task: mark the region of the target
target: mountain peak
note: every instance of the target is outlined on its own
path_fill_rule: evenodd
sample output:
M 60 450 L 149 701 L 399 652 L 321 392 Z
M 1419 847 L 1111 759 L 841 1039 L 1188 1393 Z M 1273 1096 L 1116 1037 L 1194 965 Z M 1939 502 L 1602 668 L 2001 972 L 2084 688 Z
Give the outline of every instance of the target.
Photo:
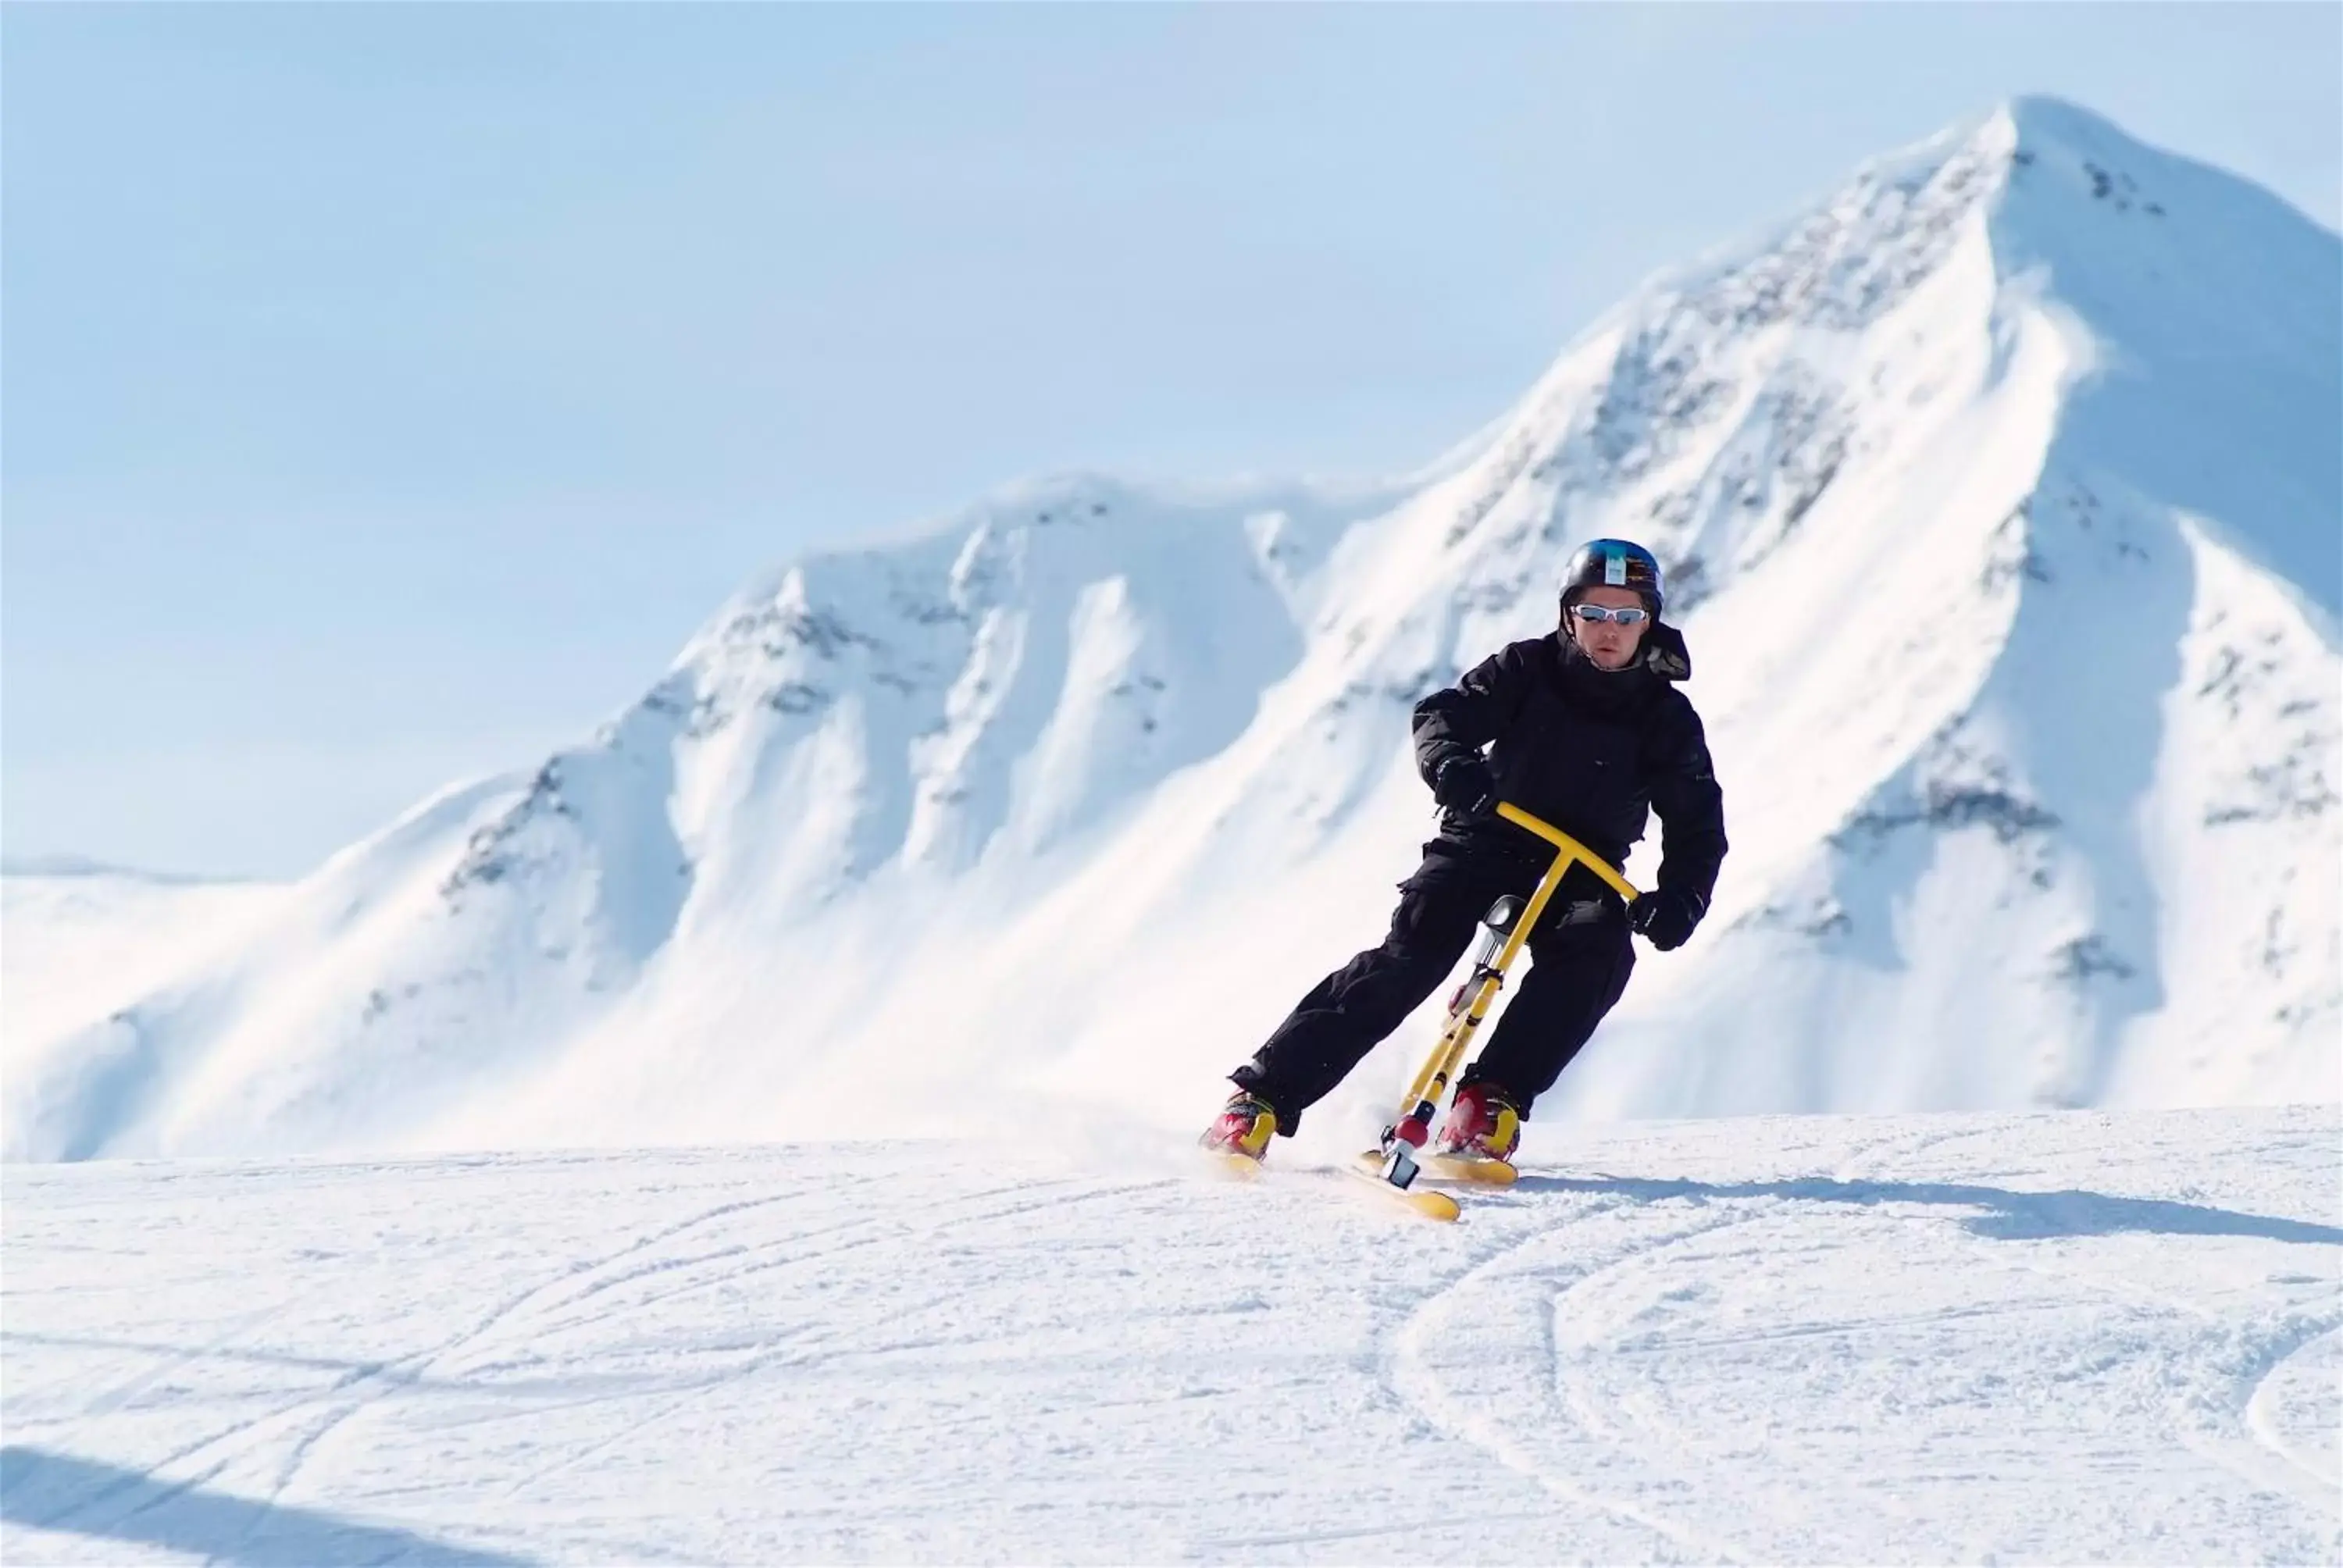
M 2050 145 L 2064 145 L 2081 150 L 2116 146 L 2145 149 L 2145 146 L 2109 118 L 2068 99 L 2048 94 L 2018 94 L 2000 102 L 1986 118 L 2010 126 L 2019 146 L 2038 149 Z
M 1561 562 L 1589 537 L 1637 537 L 1667 562 L 1736 844 L 1694 959 L 1652 965 L 1555 1104 L 1603 1115 L 2329 1097 L 2338 927 L 2328 867 L 2338 855 L 2335 634 L 2306 608 L 2335 595 L 2343 520 L 2338 477 L 2337 239 L 2241 180 L 2146 146 L 2075 105 L 2025 96 L 1869 165 L 1772 231 L 1637 292 L 1573 344 L 1508 416 L 1426 475 L 1379 486 L 1144 484 L 1080 473 L 1011 485 L 894 538 L 807 556 L 730 600 L 646 698 L 593 740 L 337 858 L 299 890 L 285 926 L 211 979 L 126 1007 L 8 1105 L 9 1155 L 751 1137 L 830 1127 L 841 1096 L 880 1097 L 926 1127 L 963 1130 L 1041 1094 L 1131 1121 L 1182 1122 L 1317 969 L 1374 938 L 1428 814 L 1407 747 L 1411 705 L 1508 641 L 1552 631 Z M 1383 1108 L 1372 1071 L 1312 1122 L 1339 1142 Z

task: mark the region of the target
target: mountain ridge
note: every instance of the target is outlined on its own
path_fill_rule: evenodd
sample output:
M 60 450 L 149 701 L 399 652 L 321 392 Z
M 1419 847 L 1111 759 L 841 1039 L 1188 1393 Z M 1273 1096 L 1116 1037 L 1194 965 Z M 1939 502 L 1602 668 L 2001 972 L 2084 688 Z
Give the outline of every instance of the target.
M 1629 297 L 1578 337 L 1503 417 L 1407 482 L 1151 487 L 1084 474 L 1011 485 L 911 538 L 803 557 L 729 599 L 648 692 L 589 740 L 319 873 L 289 945 L 350 980 L 296 984 L 266 956 L 115 1019 L 74 1052 L 171 1087 L 124 1120 L 67 1067 L 10 1105 L 10 1152 L 203 1147 L 231 1129 L 308 1141 L 528 1141 L 585 1125 L 732 1137 L 819 1124 L 825 1097 L 876 1084 L 945 1131 L 1032 1095 L 1145 1122 L 1175 1122 L 1322 967 L 1370 940 L 1425 809 L 1404 758 L 1407 707 L 1500 643 L 1544 628 L 1561 555 L 1597 532 L 1641 537 L 1671 566 L 1737 847 L 1691 959 L 1658 960 L 1557 1095 L 1557 1115 L 2089 1103 L 2111 1095 L 2343 1094 L 2311 1054 L 2337 1008 L 2335 900 L 2293 869 L 2337 843 L 2334 588 L 2336 379 L 2332 301 L 2268 307 L 2333 235 L 2195 233 L 2280 219 L 2237 180 L 2146 149 L 2084 110 L 2021 99 L 1865 168 L 1814 207 Z M 2252 1029 L 2262 1065 L 2233 1072 L 2190 1043 L 2273 980 Z M 2274 422 L 2231 417 L 2268 375 L 2311 406 Z M 2174 911 L 2209 909 L 2218 961 Z M 384 1062 L 431 1070 L 384 1094 Z M 1380 1098 L 1380 1059 L 1344 1094 Z

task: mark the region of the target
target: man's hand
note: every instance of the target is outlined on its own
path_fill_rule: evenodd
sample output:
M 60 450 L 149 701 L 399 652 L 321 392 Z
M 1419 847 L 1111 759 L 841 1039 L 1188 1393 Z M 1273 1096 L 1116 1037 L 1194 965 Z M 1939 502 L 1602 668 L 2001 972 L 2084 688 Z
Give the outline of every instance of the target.
M 1470 819 L 1488 815 L 1498 803 L 1494 779 L 1484 760 L 1479 755 L 1467 752 L 1443 760 L 1435 773 L 1432 787 L 1438 804 Z
M 1684 890 L 1664 887 L 1640 895 L 1629 905 L 1628 915 L 1632 929 L 1644 935 L 1658 950 L 1667 951 L 1682 946 L 1690 937 L 1705 910 L 1706 901 L 1703 896 Z

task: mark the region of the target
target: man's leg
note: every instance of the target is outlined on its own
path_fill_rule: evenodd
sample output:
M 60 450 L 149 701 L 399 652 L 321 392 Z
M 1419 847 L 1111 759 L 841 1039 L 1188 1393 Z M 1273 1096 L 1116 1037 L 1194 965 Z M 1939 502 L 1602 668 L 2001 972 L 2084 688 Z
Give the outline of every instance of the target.
M 1460 1076 L 1459 1087 L 1483 1081 L 1500 1091 L 1524 1117 L 1535 1098 L 1548 1091 L 1623 994 L 1635 960 L 1627 924 L 1616 909 L 1606 909 L 1604 918 L 1591 923 L 1564 925 L 1532 933 L 1528 970 L 1478 1060 Z
M 1441 985 L 1472 941 L 1479 919 L 1509 882 L 1501 868 L 1483 868 L 1465 859 L 1433 853 L 1401 887 L 1401 899 L 1383 943 L 1360 953 L 1311 990 L 1251 1060 L 1230 1074 L 1232 1081 L 1266 1101 L 1277 1112 L 1280 1132 L 1292 1135 L 1304 1109 L 1331 1091 L 1355 1065 Z

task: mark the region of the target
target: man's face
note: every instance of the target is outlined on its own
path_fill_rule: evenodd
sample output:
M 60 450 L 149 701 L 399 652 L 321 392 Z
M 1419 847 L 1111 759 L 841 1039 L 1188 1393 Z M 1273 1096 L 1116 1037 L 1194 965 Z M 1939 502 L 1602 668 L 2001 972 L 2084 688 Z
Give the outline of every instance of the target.
M 1647 615 L 1631 624 L 1587 619 L 1577 613 L 1579 607 L 1594 606 L 1606 611 L 1625 608 L 1643 610 L 1644 602 L 1635 591 L 1623 587 L 1600 586 L 1583 589 L 1571 613 L 1570 629 L 1584 652 L 1597 667 L 1608 670 L 1624 669 L 1634 660 L 1651 621 Z

